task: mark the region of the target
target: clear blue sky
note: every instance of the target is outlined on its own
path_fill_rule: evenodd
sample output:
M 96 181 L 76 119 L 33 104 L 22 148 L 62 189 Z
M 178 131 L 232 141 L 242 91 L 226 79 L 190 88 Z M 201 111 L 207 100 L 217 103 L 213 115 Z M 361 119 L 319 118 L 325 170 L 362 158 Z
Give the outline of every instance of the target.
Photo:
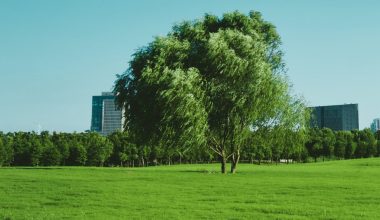
M 379 89 L 380 81 L 380 1 L 375 0 L 359 1 L 341 0 L 309 1 L 303 0 L 295 1 L 272 0 L 252 1 L 191 0 L 186 1 L 162 0 L 111 1 L 101 0 L 36 0 L 32 1 L 18 0 L 0 0 L 0 130 L 7 132 L 21 130 L 27 131 L 37 130 L 40 125 L 43 130 L 58 131 L 83 131 L 90 128 L 91 110 L 91 97 L 104 91 L 111 90 L 116 74 L 122 73 L 128 66 L 128 62 L 135 49 L 145 45 L 158 35 L 165 35 L 176 22 L 200 18 L 206 13 L 212 13 L 217 15 L 236 10 L 247 13 L 251 10 L 261 11 L 264 18 L 277 26 L 278 31 L 282 37 L 289 77 L 294 85 L 294 92 L 303 95 L 310 105 L 325 105 L 351 103 L 359 103 L 360 128 L 368 127 L 373 118 L 380 117 Z

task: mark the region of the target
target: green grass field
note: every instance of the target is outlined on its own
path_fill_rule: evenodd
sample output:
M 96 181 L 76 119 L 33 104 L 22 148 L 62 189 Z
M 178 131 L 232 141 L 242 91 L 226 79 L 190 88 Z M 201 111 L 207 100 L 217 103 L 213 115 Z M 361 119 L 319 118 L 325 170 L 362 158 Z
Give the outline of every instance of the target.
M 148 219 L 291 219 L 380 219 L 380 158 L 343 161 L 336 161 L 321 163 L 278 165 L 260 165 L 240 164 L 236 175 L 223 175 L 219 173 L 219 164 L 203 165 L 183 165 L 141 168 L 87 168 L 83 167 L 31 168 L 0 168 L 0 219 Z

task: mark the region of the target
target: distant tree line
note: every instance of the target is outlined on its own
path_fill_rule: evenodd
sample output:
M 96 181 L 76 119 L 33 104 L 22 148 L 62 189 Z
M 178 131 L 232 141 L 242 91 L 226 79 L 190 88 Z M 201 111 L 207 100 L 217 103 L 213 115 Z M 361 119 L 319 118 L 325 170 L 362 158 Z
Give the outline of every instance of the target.
M 106 137 L 94 132 L 84 133 L 50 133 L 45 131 L 40 134 L 33 132 L 24 132 L 4 133 L 0 132 L 0 166 L 128 166 L 132 167 L 137 166 L 145 166 L 186 162 L 187 163 L 211 162 L 213 158 L 212 154 L 198 148 L 170 148 L 159 146 L 148 146 L 138 147 L 133 143 L 132 138 L 127 132 L 116 132 Z
M 33 132 L 22 132 L 8 133 L 6 134 L 0 133 L 0 165 L 7 166 L 53 166 L 64 165 L 81 166 L 85 165 L 92 166 L 103 166 L 110 156 L 113 150 L 113 145 L 107 138 L 95 133 L 57 133 L 49 134 L 46 130 L 40 134 Z
M 116 132 L 106 137 L 100 135 L 96 133 L 49 133 L 45 131 L 40 134 L 33 132 L 0 133 L 0 166 L 127 166 L 131 167 L 178 164 L 185 163 L 207 163 L 218 162 L 218 155 L 208 148 L 203 146 L 174 147 L 139 145 L 133 144 L 133 137 L 126 132 Z M 374 157 L 378 157 L 380 153 L 380 132 L 373 134 L 369 129 L 349 131 L 339 131 L 335 132 L 328 128 L 321 129 L 311 129 L 307 132 L 291 132 L 285 135 L 275 130 L 267 131 L 251 131 L 248 139 L 243 145 L 241 152 L 241 162 L 258 163 L 267 162 L 276 163 L 283 159 L 300 162 L 308 162 L 320 160 L 344 159 Z
M 337 131 L 335 132 L 328 128 L 321 129 L 311 129 L 309 132 L 308 139 L 305 145 L 309 156 L 313 158 L 315 162 L 320 157 L 323 161 L 326 158 L 341 159 L 364 158 L 372 157 L 376 157 L 380 156 L 380 133 L 379 131 L 374 134 L 370 129 L 347 131 Z

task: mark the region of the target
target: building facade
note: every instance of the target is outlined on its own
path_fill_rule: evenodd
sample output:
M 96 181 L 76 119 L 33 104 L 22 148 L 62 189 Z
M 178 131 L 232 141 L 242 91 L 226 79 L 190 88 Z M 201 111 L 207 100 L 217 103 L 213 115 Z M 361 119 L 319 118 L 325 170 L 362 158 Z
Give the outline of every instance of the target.
M 319 106 L 315 107 L 311 107 L 311 126 L 314 127 L 325 128 L 329 128 L 336 131 L 341 130 L 350 130 L 359 129 L 358 104 L 345 104 L 343 105 Z
M 380 118 L 376 118 L 376 120 L 375 118 L 371 124 L 371 129 L 373 133 L 374 131 L 374 133 L 378 131 L 379 129 L 380 131 Z
M 123 120 L 122 111 L 117 108 L 115 102 L 115 97 L 113 93 L 109 92 L 103 92 L 101 96 L 92 96 L 92 109 L 91 130 L 99 133 L 103 135 L 108 135 L 118 130 L 122 130 Z

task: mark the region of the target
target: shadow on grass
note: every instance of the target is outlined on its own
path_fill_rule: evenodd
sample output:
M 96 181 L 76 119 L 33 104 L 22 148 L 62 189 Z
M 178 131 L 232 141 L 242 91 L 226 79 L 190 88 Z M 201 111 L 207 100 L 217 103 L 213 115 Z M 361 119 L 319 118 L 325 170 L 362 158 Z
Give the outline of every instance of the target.
M 63 169 L 67 169 L 67 167 L 19 167 L 15 166 L 17 167 L 0 167 L 2 169 L 20 169 L 25 170 L 23 169 L 28 170 L 50 170 Z
M 177 172 L 192 173 L 201 173 L 212 174 L 216 174 L 221 173 L 220 171 L 212 170 L 178 170 Z

